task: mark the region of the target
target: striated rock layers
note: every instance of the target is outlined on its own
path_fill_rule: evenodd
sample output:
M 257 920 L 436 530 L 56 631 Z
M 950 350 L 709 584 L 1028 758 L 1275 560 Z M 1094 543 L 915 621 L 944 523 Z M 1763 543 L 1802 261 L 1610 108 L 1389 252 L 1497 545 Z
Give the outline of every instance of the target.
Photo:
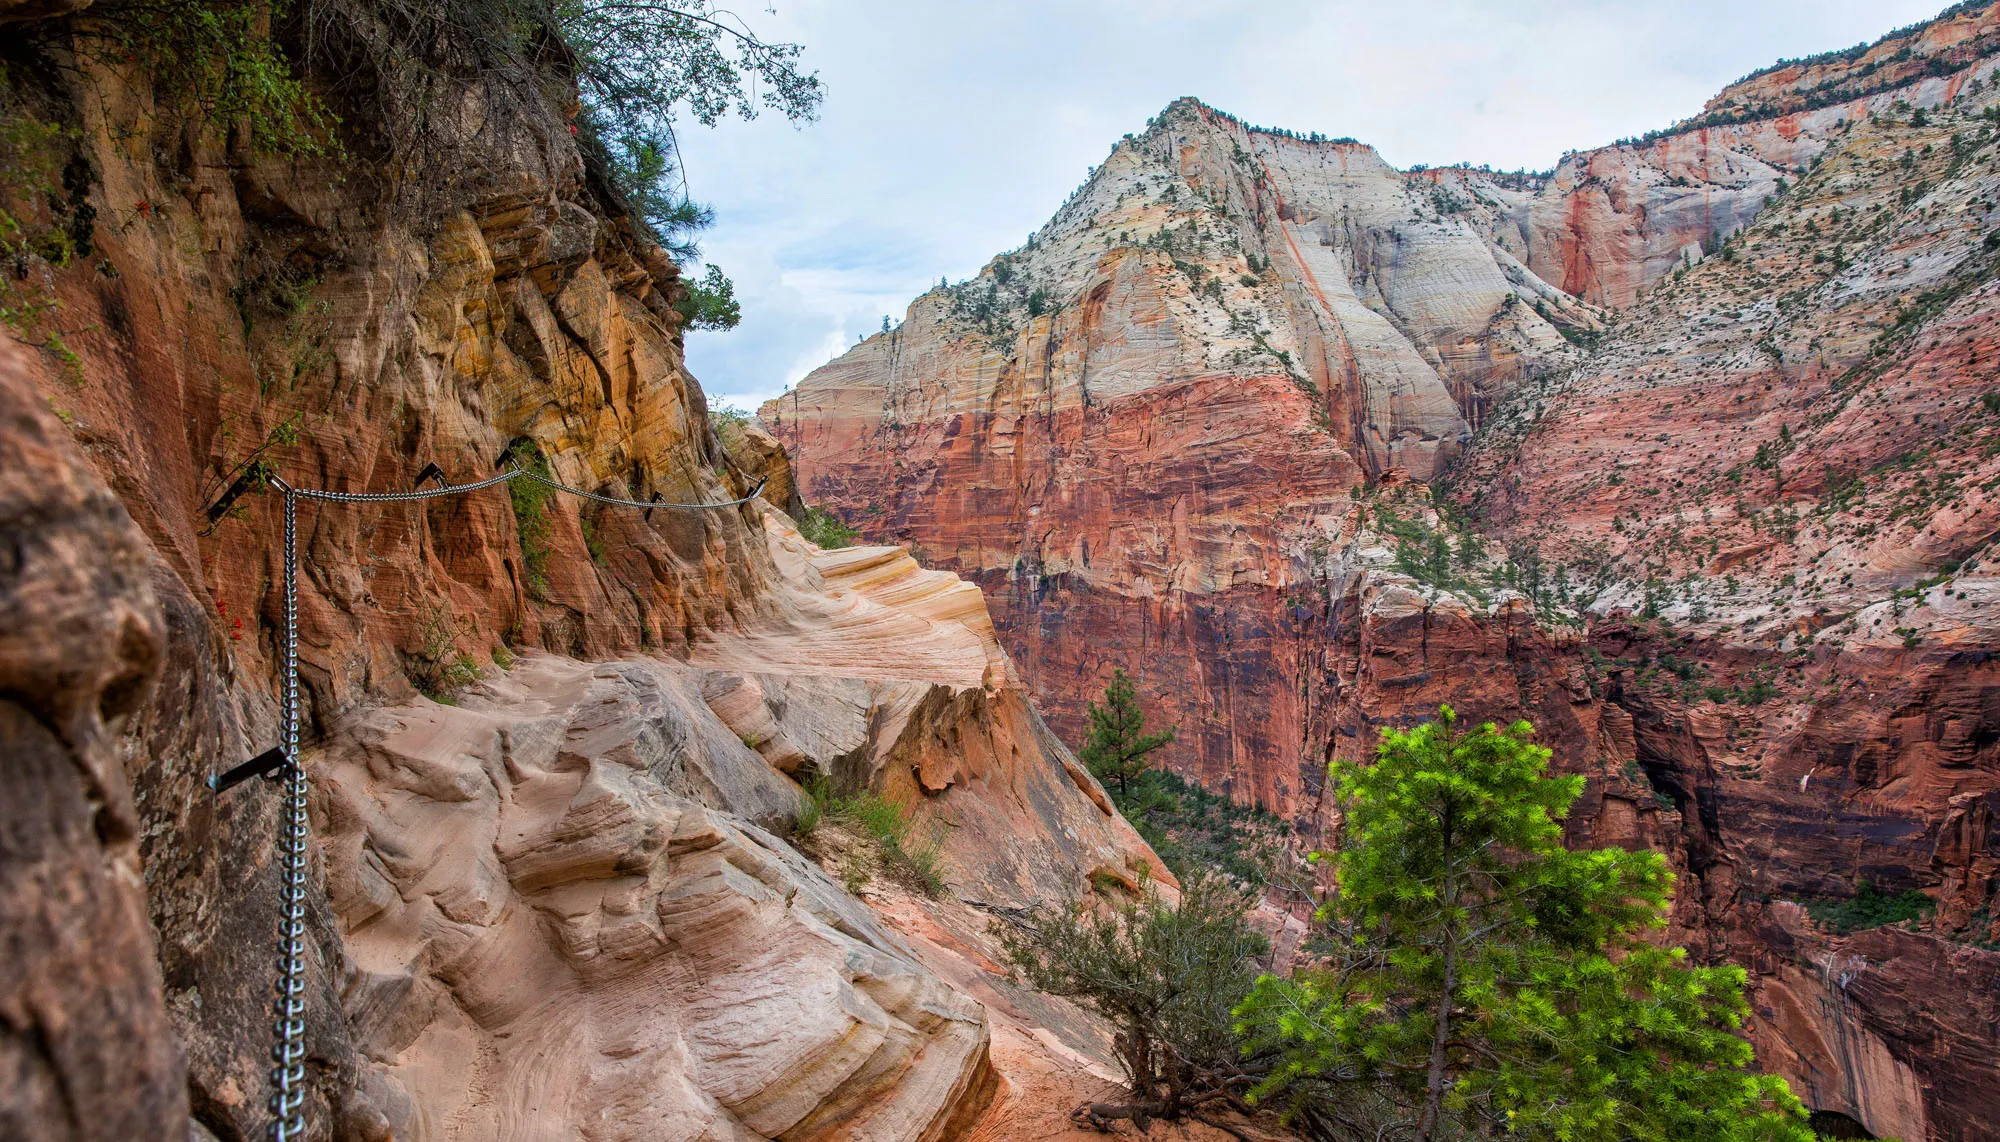
M 1534 719 L 1566 768 L 1593 778 L 1571 827 L 1575 839 L 1661 848 L 1683 873 L 1673 933 L 1706 957 L 1744 962 L 1758 983 L 1752 1038 L 1828 1122 L 1849 1118 L 1878 1136 L 1970 1140 L 2000 1133 L 2000 1043 L 1993 1038 L 2000 711 L 1991 558 L 2000 449 L 1997 8 L 1970 4 L 1862 49 L 1781 65 L 1725 90 L 1697 119 L 1647 139 L 1570 155 L 1549 176 L 1387 168 L 1361 145 L 1252 130 L 1188 100 L 1121 145 L 1048 227 L 970 282 L 918 298 L 901 328 L 860 345 L 759 414 L 795 455 L 806 497 L 979 582 L 1051 723 L 1072 735 L 1114 665 L 1136 678 L 1146 705 L 1181 730 L 1170 765 L 1317 830 L 1332 822 L 1319 785 L 1324 762 L 1449 701 L 1471 716 Z M 1864 885 L 1928 898 L 1924 919 L 1844 934 L 1805 907 L 1854 897 Z
M 1990 662 L 2000 634 L 1991 549 L 2000 518 L 1996 376 L 2000 315 L 1994 75 L 1992 58 L 1873 97 L 1828 138 L 1813 168 L 1714 255 L 1684 269 L 1620 315 L 1603 347 L 1580 367 L 1523 385 L 1495 414 L 1463 468 L 1464 501 L 1496 537 L 1537 554 L 1552 589 L 1584 618 L 1605 696 L 1633 716 L 1636 762 L 1679 813 L 1689 895 L 1701 900 L 1710 948 L 1769 972 L 1760 1038 L 1799 1075 L 1814 1104 L 1849 1114 L 1879 1136 L 1980 1138 L 2000 1128 L 2000 1045 L 1994 1042 L 1996 850 L 1985 826 L 2000 780 L 2000 679 Z M 1862 884 L 1929 894 L 1935 913 L 1920 932 L 1869 932 L 1838 940 L 1783 902 L 1852 897 Z
M 538 654 L 444 706 L 426 701 L 360 710 L 342 722 L 312 766 L 323 815 L 327 889 L 344 931 L 343 1004 L 359 1050 L 380 1065 L 394 1137 L 818 1138 L 935 1139 L 970 1130 L 996 1089 L 985 1006 L 920 965 L 911 947 L 758 819 L 782 828 L 798 797 L 785 771 L 859 769 L 862 777 L 918 806 L 924 825 L 948 829 L 948 878 L 957 896 L 1017 908 L 1059 884 L 1077 891 L 1083 872 L 1165 876 L 1129 826 L 1092 803 L 1103 796 L 1068 760 L 1015 737 L 1034 718 L 1005 676 L 985 677 L 989 656 L 1004 670 L 973 587 L 920 569 L 898 550 L 870 549 L 877 571 L 864 582 L 793 581 L 802 601 L 840 604 L 817 640 L 790 629 L 705 645 L 692 664 L 646 659 L 594 664 Z M 813 554 L 774 523 L 801 573 Z
M 1301 621 L 1312 608 L 1311 552 L 1368 479 L 1396 468 L 1430 478 L 1459 450 L 1497 393 L 1535 370 L 1567 362 L 1572 352 L 1557 326 L 1593 328 L 1595 312 L 1542 281 L 1465 217 L 1449 192 L 1398 173 L 1358 143 L 1310 143 L 1248 128 L 1191 101 L 1180 101 L 1143 134 L 1120 144 L 1087 184 L 1025 248 L 995 260 L 977 279 L 918 298 L 900 329 L 871 338 L 762 410 L 761 421 L 794 452 L 809 501 L 830 506 L 874 533 L 914 541 L 927 558 L 976 579 L 1058 730 L 1076 732 L 1085 700 L 1119 664 L 1181 729 L 1174 763 L 1212 783 L 1285 810 L 1300 809 Z
M 819 553 L 768 506 L 644 511 L 495 490 L 416 503 L 300 506 L 299 654 L 314 841 L 306 923 L 307 1117 L 313 1139 L 933 1139 L 972 1131 L 1022 1052 L 995 1068 L 986 1009 L 783 841 L 810 772 L 891 798 L 943 837 L 953 894 L 991 909 L 1166 872 L 1031 710 L 975 588 L 884 547 Z M 51 66 L 7 70 L 0 100 L 11 134 L 54 149 L 16 173 L 73 172 L 6 206 L 36 240 L 4 285 L 28 342 L 0 357 L 0 750 L 10 761 L 0 892 L 0 1134 L 21 1139 L 262 1138 L 278 905 L 273 789 L 257 781 L 217 798 L 204 781 L 274 742 L 282 618 L 279 503 L 255 485 L 226 512 L 207 509 L 246 472 L 355 492 L 406 490 L 430 462 L 465 484 L 525 447 L 566 483 L 627 498 L 717 502 L 739 496 L 761 475 L 789 502 L 783 453 L 754 430 L 716 434 L 682 359 L 675 267 L 601 196 L 563 114 L 481 75 L 434 75 L 464 114 L 437 118 L 423 187 L 396 182 L 372 132 L 402 93 L 338 84 L 349 160 L 259 157 L 241 140 L 172 115 L 143 76 L 68 50 L 75 27 L 60 15 L 14 43 Z M 1088 1055 L 1090 1037 L 1061 1027 L 1028 1041 Z

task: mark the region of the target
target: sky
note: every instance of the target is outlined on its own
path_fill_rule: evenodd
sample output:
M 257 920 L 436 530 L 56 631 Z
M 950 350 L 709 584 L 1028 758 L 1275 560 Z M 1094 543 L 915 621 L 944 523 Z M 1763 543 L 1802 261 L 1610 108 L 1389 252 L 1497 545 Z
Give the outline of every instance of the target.
M 1399 167 L 1464 163 L 1547 170 L 1567 151 L 1599 146 L 1686 118 L 1729 82 L 1778 60 L 1851 46 L 1936 14 L 1946 0 L 1377 0 L 747 0 L 736 12 L 763 39 L 799 42 L 826 89 L 819 119 L 797 126 L 774 114 L 678 131 L 690 193 L 716 212 L 702 254 L 734 279 L 743 319 L 733 331 L 689 334 L 689 366 L 714 401 L 753 410 L 891 319 L 942 277 L 960 281 L 1040 227 L 1117 141 L 1183 94 L 1254 123 L 1359 139 Z

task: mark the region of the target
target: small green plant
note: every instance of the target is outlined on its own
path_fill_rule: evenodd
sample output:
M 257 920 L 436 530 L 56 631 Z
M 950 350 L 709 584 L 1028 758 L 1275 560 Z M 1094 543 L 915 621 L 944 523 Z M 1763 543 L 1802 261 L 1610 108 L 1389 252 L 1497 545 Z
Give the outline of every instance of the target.
M 909 811 L 872 790 L 864 790 L 848 796 L 836 796 L 826 776 L 814 773 L 803 784 L 804 796 L 792 830 L 795 841 L 811 846 L 822 829 L 830 823 L 854 834 L 867 843 L 842 854 L 842 880 L 850 893 L 859 892 L 877 871 L 886 871 L 905 886 L 934 898 L 946 891 L 942 836 L 937 829 L 921 829 Z
M 405 654 L 405 672 L 415 687 L 428 698 L 441 704 L 454 704 L 458 691 L 480 680 L 481 673 L 471 655 L 459 650 L 455 642 L 470 624 L 460 621 L 446 604 L 426 605 L 420 616 L 418 631 L 418 648 Z
M 798 814 L 793 827 L 793 836 L 796 841 L 809 844 L 825 820 L 833 799 L 830 783 L 823 774 L 814 773 L 807 776 L 802 786 L 803 796 Z
M 227 419 L 217 434 L 217 446 L 225 451 L 225 458 L 216 465 L 219 473 L 204 486 L 200 499 L 206 502 L 213 501 L 238 480 L 247 477 L 247 490 L 252 494 L 262 494 L 266 486 L 266 478 L 275 472 L 271 459 L 279 452 L 295 447 L 301 441 L 303 412 L 294 412 L 273 426 L 258 445 L 246 455 L 232 462 L 227 459 L 226 451 L 235 437 L 236 428 L 233 419 Z M 205 527 L 201 534 L 212 534 L 221 523 L 241 516 L 245 508 L 239 502 L 226 514 Z
M 839 517 L 822 508 L 807 508 L 804 514 L 797 521 L 798 528 L 802 536 L 823 549 L 831 550 L 849 547 L 859 535 L 858 531 L 844 523 Z
M 87 54 L 114 61 L 135 60 L 148 77 L 162 108 L 184 120 L 208 124 L 243 124 L 254 147 L 265 153 L 299 157 L 340 155 L 341 149 L 332 132 L 339 121 L 325 103 L 293 75 L 292 66 L 268 29 L 293 14 L 289 1 L 212 0 L 208 2 L 118 5 L 108 8 L 105 17 L 80 26 L 79 46 Z
M 1856 894 L 1848 899 L 1822 899 L 1808 902 L 1807 912 L 1815 922 L 1841 935 L 1860 930 L 1919 920 L 1929 915 L 1935 905 L 1927 895 L 1914 889 L 1892 894 L 1883 892 L 1871 881 L 1864 878 L 1858 882 Z
M 554 490 L 536 480 L 517 478 L 508 483 L 510 502 L 516 522 L 523 563 L 524 580 L 530 593 L 538 597 L 545 597 L 548 589 L 547 575 L 552 527 L 548 506 L 555 494 Z M 503 466 L 509 462 L 535 474 L 549 477 L 551 469 L 545 456 L 534 441 L 525 437 L 515 441 L 503 456 Z
M 51 317 L 62 308 L 53 290 L 53 274 L 92 254 L 95 211 L 87 199 L 93 176 L 88 163 L 79 158 L 65 159 L 73 133 L 55 124 L 43 122 L 5 99 L 9 76 L 0 67 L 0 322 L 22 341 L 37 346 L 57 358 L 69 383 L 78 387 L 85 381 L 77 354 L 68 347 Z
M 942 850 L 942 838 L 934 832 L 919 836 L 913 818 L 903 807 L 870 790 L 832 802 L 829 810 L 835 819 L 856 829 L 874 841 L 888 870 L 907 885 L 929 896 L 937 896 L 944 890 Z

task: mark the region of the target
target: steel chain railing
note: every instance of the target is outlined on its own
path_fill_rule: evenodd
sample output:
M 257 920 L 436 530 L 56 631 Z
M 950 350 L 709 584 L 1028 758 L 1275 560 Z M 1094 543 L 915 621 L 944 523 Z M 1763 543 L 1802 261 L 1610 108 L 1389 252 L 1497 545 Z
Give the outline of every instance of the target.
M 296 488 L 273 474 L 266 478 L 283 496 L 283 686 L 281 694 L 279 764 L 272 776 L 285 784 L 279 828 L 281 883 L 273 1052 L 270 1138 L 275 1142 L 301 1139 L 305 1133 L 305 926 L 308 846 L 307 779 L 299 759 L 300 719 L 298 701 L 297 502 L 301 499 L 339 503 L 401 502 L 467 494 L 525 477 L 563 493 L 606 504 L 644 509 L 700 510 L 738 506 L 758 497 L 767 481 L 761 478 L 745 497 L 717 503 L 645 502 L 587 492 L 518 466 L 503 474 L 474 483 L 392 493 L 358 493 Z M 258 762 L 253 762 L 218 781 L 211 777 L 211 788 L 225 789 Z

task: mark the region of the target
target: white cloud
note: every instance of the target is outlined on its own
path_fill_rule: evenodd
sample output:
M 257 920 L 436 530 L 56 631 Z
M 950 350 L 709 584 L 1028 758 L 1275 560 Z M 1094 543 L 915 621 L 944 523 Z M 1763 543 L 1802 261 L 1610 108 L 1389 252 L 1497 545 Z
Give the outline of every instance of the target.
M 1255 123 L 1360 138 L 1396 164 L 1464 162 L 1546 169 L 1566 150 L 1600 145 L 1690 116 L 1724 84 L 1777 59 L 1850 46 L 1934 13 L 1943 0 L 1556 0 L 1507 5 L 1470 0 L 1223 2 L 1219 0 L 1023 0 L 974 4 L 913 0 L 777 0 L 744 11 L 762 35 L 801 42 L 828 87 L 821 120 L 798 128 L 772 117 L 680 131 L 692 191 L 718 211 L 704 251 L 734 278 L 745 317 L 736 331 L 689 336 L 690 365 L 712 395 L 746 405 L 776 393 L 880 325 L 943 275 L 958 281 L 1041 225 L 1114 142 L 1180 95 L 1192 95 Z

